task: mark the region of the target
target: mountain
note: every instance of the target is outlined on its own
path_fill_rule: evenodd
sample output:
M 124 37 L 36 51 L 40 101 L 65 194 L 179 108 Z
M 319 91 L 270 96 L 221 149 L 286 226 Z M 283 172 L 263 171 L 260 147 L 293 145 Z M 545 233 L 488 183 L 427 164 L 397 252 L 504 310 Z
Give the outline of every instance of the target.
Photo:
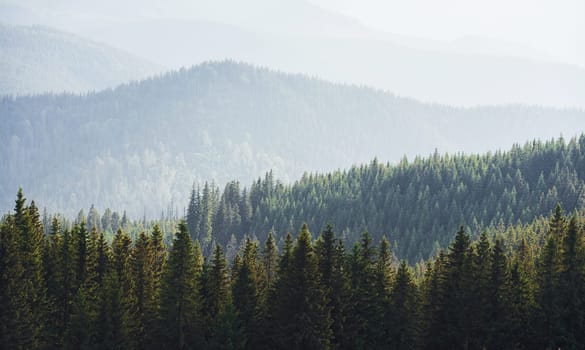
M 502 104 L 520 104 L 559 107 L 585 107 L 585 68 L 556 62 L 543 55 L 517 45 L 474 37 L 447 42 L 434 41 L 389 34 L 367 27 L 355 19 L 299 0 L 279 1 L 255 0 L 244 2 L 230 0 L 210 1 L 193 1 L 173 0 L 163 5 L 155 1 L 105 1 L 96 4 L 66 0 L 48 4 L 39 0 L 16 1 L 8 0 L 0 10 L 0 19 L 14 23 L 39 23 L 77 34 L 124 50 L 162 65 L 176 69 L 212 60 L 232 59 L 280 70 L 311 75 L 330 81 L 371 86 L 427 102 L 463 106 Z
M 308 34 L 301 32 L 264 32 L 257 29 L 210 21 L 165 19 L 147 19 L 128 22 L 108 23 L 83 32 L 85 36 L 104 42 L 170 67 L 188 66 L 212 59 L 219 60 L 227 58 L 291 72 L 313 75 L 326 80 L 371 86 L 425 101 L 461 106 L 516 103 L 532 105 L 585 108 L 585 68 L 518 57 L 497 56 L 474 51 L 465 52 L 459 47 L 451 49 L 445 45 L 439 48 L 415 46 L 396 42 L 387 37 L 365 36 L 359 32 L 355 35 L 335 36 Z M 319 30 L 317 25 L 314 34 L 330 30 L 325 26 Z M 186 32 L 190 40 L 185 43 Z
M 79 93 L 113 87 L 129 80 L 142 79 L 160 71 L 161 67 L 119 50 L 103 45 L 66 33 L 45 27 L 37 26 L 17 26 L 0 24 L 0 95 L 14 94 L 18 95 L 48 92 L 75 92 Z
M 303 172 L 328 171 L 370 161 L 375 155 L 382 161 L 397 162 L 405 155 L 411 158 L 439 151 L 476 153 L 508 147 L 519 140 L 546 139 L 560 135 L 573 136 L 585 130 L 585 112 L 578 110 L 563 110 L 518 106 L 459 108 L 421 103 L 368 88 L 330 83 L 301 75 L 288 74 L 226 61 L 208 63 L 110 89 L 85 95 L 59 94 L 1 98 L 0 105 L 3 126 L 0 130 L 0 194 L 2 211 L 11 208 L 13 195 L 21 185 L 31 197 L 49 205 L 49 209 L 70 214 L 92 203 L 101 208 L 126 209 L 131 217 L 158 216 L 164 202 L 183 207 L 192 184 L 211 179 L 221 183 L 234 179 L 247 183 L 271 169 L 285 183 L 300 177 Z

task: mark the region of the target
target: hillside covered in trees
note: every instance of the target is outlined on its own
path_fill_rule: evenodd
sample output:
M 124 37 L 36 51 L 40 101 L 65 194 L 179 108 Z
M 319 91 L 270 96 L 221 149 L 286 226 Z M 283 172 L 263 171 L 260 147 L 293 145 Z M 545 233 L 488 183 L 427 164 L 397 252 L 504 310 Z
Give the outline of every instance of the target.
M 387 239 L 374 240 L 366 231 L 354 245 L 345 245 L 328 225 L 318 237 L 311 235 L 308 225 L 302 225 L 296 238 L 288 234 L 279 250 L 271 233 L 263 243 L 248 239 L 235 257 L 228 262 L 221 246 L 217 244 L 210 259 L 203 259 L 198 241 L 193 241 L 185 221 L 179 223 L 171 246 L 165 246 L 158 225 L 132 240 L 124 230 L 118 230 L 111 242 L 94 226 L 90 231 L 84 220 L 67 229 L 55 217 L 46 236 L 36 203 L 28 204 L 19 190 L 14 210 L 0 220 L 0 344 L 7 349 L 190 349 L 579 349 L 585 346 L 585 239 L 582 214 L 566 216 L 558 205 L 547 218 L 526 225 L 487 231 L 473 240 L 462 225 L 449 247 L 427 262 L 417 264 L 414 270 L 404 261 L 396 261 Z
M 235 179 L 247 184 L 270 169 L 274 170 L 274 177 L 286 182 L 298 179 L 304 171 L 329 171 L 371 161 L 375 155 L 381 160 L 396 163 L 406 154 L 412 160 L 416 155 L 449 152 L 483 153 L 489 150 L 508 149 L 515 141 L 575 135 L 585 128 L 585 112 L 577 110 L 562 110 L 520 106 L 482 107 L 465 109 L 421 103 L 368 88 L 333 84 L 300 75 L 291 75 L 231 62 L 213 62 L 99 92 L 80 95 L 67 94 L 1 98 L 0 160 L 0 209 L 5 213 L 11 206 L 10 199 L 18 187 L 24 188 L 51 211 L 73 215 L 76 209 L 92 204 L 101 209 L 109 207 L 118 211 L 127 210 L 129 216 L 155 218 L 171 203 L 186 203 L 192 184 L 213 180 L 221 184 Z
M 505 152 L 488 153 L 483 155 L 441 155 L 437 153 L 427 158 L 417 158 L 410 162 L 405 160 L 396 165 L 383 164 L 375 160 L 368 164 L 341 171 L 321 174 L 306 174 L 292 185 L 281 184 L 270 172 L 245 189 L 236 181 L 228 182 L 222 191 L 214 185 L 208 184 L 193 190 L 186 214 L 187 223 L 193 237 L 200 240 L 205 248 L 216 243 L 237 247 L 246 236 L 257 237 L 262 241 L 271 229 L 279 242 L 283 242 L 287 233 L 293 232 L 305 222 L 311 227 L 324 227 L 330 222 L 349 245 L 358 240 L 362 231 L 367 229 L 376 240 L 386 236 L 398 256 L 414 262 L 436 254 L 440 248 L 448 245 L 460 224 L 464 224 L 476 232 L 491 227 L 501 227 L 529 222 L 549 213 L 560 203 L 570 212 L 585 208 L 585 135 L 567 141 L 560 139 L 544 142 L 530 142 Z

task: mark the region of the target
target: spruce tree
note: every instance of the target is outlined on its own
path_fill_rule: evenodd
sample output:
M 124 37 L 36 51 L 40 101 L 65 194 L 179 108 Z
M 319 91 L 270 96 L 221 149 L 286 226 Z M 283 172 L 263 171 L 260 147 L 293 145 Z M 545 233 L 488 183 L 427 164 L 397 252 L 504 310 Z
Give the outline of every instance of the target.
M 538 282 L 537 300 L 539 307 L 539 343 L 548 348 L 556 348 L 558 345 L 560 329 L 560 292 L 559 288 L 560 282 L 561 263 L 558 248 L 558 237 L 550 234 L 540 255 L 538 265 L 537 284 Z
M 134 297 L 134 288 L 131 270 L 131 239 L 126 233 L 119 229 L 114 237 L 112 244 L 112 268 L 115 273 L 114 276 L 118 279 L 117 284 L 112 283 L 109 287 L 120 289 L 117 291 L 109 291 L 114 296 L 120 295 L 119 308 L 119 313 L 121 322 L 119 331 L 120 335 L 121 346 L 128 348 L 133 347 L 138 332 L 137 327 L 137 310 L 136 301 Z
M 139 348 L 146 348 L 149 343 L 147 337 L 147 331 L 149 322 L 147 308 L 153 296 L 151 294 L 153 281 L 150 269 L 151 268 L 149 239 L 143 231 L 136 241 L 130 257 L 130 261 L 131 273 L 133 281 L 132 298 L 135 302 L 136 312 L 135 327 L 136 346 Z
M 33 200 L 28 208 L 23 193 L 19 188 L 14 210 L 14 218 L 12 228 L 8 228 L 6 234 L 8 241 L 6 247 L 9 262 L 16 263 L 15 269 L 7 268 L 7 274 L 19 278 L 15 281 L 9 282 L 9 284 L 16 283 L 14 292 L 9 292 L 9 297 L 15 305 L 19 305 L 15 309 L 17 326 L 14 331 L 17 340 L 14 344 L 16 348 L 35 349 L 42 348 L 48 345 L 47 325 L 49 314 L 46 286 L 43 276 L 43 266 L 44 230 L 38 210 L 35 205 Z
M 249 239 L 246 239 L 241 263 L 236 275 L 232 290 L 233 304 L 237 313 L 238 322 L 244 333 L 245 337 L 240 337 L 246 349 L 256 349 L 257 339 L 256 333 L 259 332 L 257 320 L 259 309 L 258 278 L 257 245 Z
M 201 340 L 197 325 L 197 313 L 199 301 L 198 286 L 199 273 L 192 243 L 185 221 L 180 221 L 169 256 L 168 262 L 165 266 L 162 281 L 160 297 L 160 334 L 163 347 L 179 349 L 196 348 Z
M 390 298 L 392 306 L 392 313 L 389 336 L 390 348 L 395 349 L 411 349 L 416 347 L 420 330 L 419 317 L 420 310 L 419 307 L 419 294 L 410 269 L 404 260 L 400 264 L 396 273 L 396 277 L 392 287 Z
M 561 331 L 559 344 L 561 348 L 583 348 L 585 345 L 585 336 L 584 334 L 585 324 L 585 249 L 583 239 L 583 232 L 577 221 L 576 216 L 571 216 L 566 233 L 562 240 L 561 261 L 561 269 L 559 279 L 559 286 L 561 294 L 560 314 L 561 320 Z
M 444 305 L 441 311 L 443 320 L 446 322 L 446 333 L 443 338 L 446 344 L 451 344 L 452 347 L 465 348 L 469 346 L 471 339 L 471 318 L 473 317 L 469 309 L 473 296 L 471 292 L 473 283 L 472 254 L 469 237 L 462 225 L 456 234 L 454 242 L 450 246 L 446 261 L 446 271 L 444 289 Z
M 228 275 L 227 263 L 223 254 L 223 251 L 220 245 L 216 245 L 214 251 L 211 262 L 207 269 L 205 279 L 205 286 L 203 296 L 203 317 L 205 324 L 205 338 L 208 343 L 214 336 L 213 331 L 219 314 L 225 305 L 230 295 Z
M 510 348 L 513 346 L 510 340 L 510 316 L 511 304 L 510 299 L 508 267 L 507 260 L 500 239 L 495 241 L 491 256 L 491 276 L 489 285 L 487 286 L 488 296 L 489 321 L 487 343 L 489 348 L 499 349 Z
M 331 325 L 332 337 L 331 345 L 332 349 L 340 349 L 346 344 L 352 343 L 345 335 L 344 330 L 347 316 L 350 293 L 349 288 L 349 281 L 345 267 L 345 250 L 342 241 L 335 238 L 332 225 L 328 225 L 315 244 L 315 252 L 318 258 L 319 272 L 321 276 L 320 283 L 324 289 L 326 297 L 329 301 L 328 307 L 331 313 L 332 324 Z
M 376 255 L 375 250 L 372 244 L 372 239 L 369 233 L 365 231 L 359 244 L 355 244 L 350 257 L 350 262 L 351 284 L 352 293 L 351 297 L 347 332 L 349 337 L 353 341 L 349 348 L 362 349 L 374 349 L 383 347 L 384 327 L 379 326 L 383 324 L 384 312 L 381 301 L 382 295 L 377 287 L 378 280 L 376 261 L 375 262 Z
M 285 349 L 329 349 L 332 335 L 330 312 L 327 306 L 328 302 L 326 294 L 319 282 L 321 278 L 318 269 L 318 262 L 312 246 L 310 233 L 306 224 L 304 224 L 297 238 L 295 247 L 292 252 L 290 263 L 285 263 L 285 258 L 281 259 L 281 272 L 277 286 L 275 303 L 279 304 L 275 321 L 279 331 L 277 341 L 278 348 Z M 285 246 L 284 255 L 289 248 Z
M 25 296 L 22 292 L 20 283 L 23 279 L 23 275 L 24 271 L 19 258 L 19 246 L 17 238 L 17 229 L 15 223 L 15 216 L 9 215 L 0 222 L 0 330 L 0 340 L 4 348 L 9 349 L 25 349 L 25 343 L 27 334 L 25 325 L 25 321 L 32 316 L 32 312 L 25 300 Z

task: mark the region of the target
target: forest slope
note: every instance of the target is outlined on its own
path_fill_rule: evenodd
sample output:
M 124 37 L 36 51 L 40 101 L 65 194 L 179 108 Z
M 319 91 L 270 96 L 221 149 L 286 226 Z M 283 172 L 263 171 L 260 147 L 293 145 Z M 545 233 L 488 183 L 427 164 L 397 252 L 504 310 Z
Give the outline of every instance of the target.
M 68 94 L 1 98 L 0 110 L 3 126 L 0 130 L 0 208 L 5 211 L 12 206 L 11 199 L 19 185 L 50 209 L 70 214 L 92 203 L 99 208 L 126 209 L 131 217 L 156 217 L 169 202 L 186 203 L 192 183 L 208 180 L 224 183 L 233 179 L 248 183 L 270 169 L 283 181 L 299 178 L 303 172 L 328 171 L 370 161 L 374 158 L 395 163 L 403 156 L 431 154 L 436 147 L 440 152 L 482 153 L 489 150 L 506 149 L 519 140 L 547 139 L 561 135 L 573 136 L 585 129 L 585 112 L 577 110 L 561 110 L 519 106 L 486 107 L 467 109 L 425 104 L 368 88 L 334 84 L 300 75 L 291 75 L 231 62 L 214 62 L 176 71 L 154 78 L 83 96 Z
M 412 163 L 405 160 L 396 165 L 382 164 L 375 160 L 368 165 L 356 166 L 346 170 L 323 174 L 307 174 L 290 186 L 277 182 L 270 173 L 243 192 L 236 182 L 228 183 L 219 197 L 219 191 L 211 186 L 204 186 L 199 193 L 195 190 L 186 214 L 190 232 L 204 244 L 213 241 L 233 247 L 247 235 L 257 236 L 261 242 L 272 229 L 278 241 L 283 241 L 286 233 L 293 232 L 304 223 L 319 230 L 331 223 L 348 245 L 358 240 L 363 230 L 368 230 L 376 241 L 386 237 L 399 257 L 415 261 L 427 258 L 448 245 L 460 224 L 467 225 L 475 234 L 490 228 L 500 229 L 520 223 L 525 224 L 551 212 L 558 203 L 571 212 L 585 207 L 585 134 L 578 139 L 528 143 L 523 146 L 515 146 L 510 151 L 473 155 L 442 156 L 437 153 L 427 158 L 417 158 Z

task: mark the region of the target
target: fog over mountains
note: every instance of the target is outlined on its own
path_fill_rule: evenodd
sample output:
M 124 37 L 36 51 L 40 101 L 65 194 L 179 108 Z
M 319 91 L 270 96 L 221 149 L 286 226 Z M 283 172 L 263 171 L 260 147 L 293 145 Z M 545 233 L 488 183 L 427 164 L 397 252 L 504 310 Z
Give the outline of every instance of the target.
M 322 172 L 370 161 L 375 157 L 383 162 L 439 152 L 481 153 L 509 148 L 513 143 L 580 134 L 585 126 L 585 70 L 582 66 L 567 64 L 531 46 L 468 35 L 452 41 L 440 41 L 380 31 L 352 17 L 306 1 L 172 1 L 164 4 L 156 1 L 86 1 L 0 0 L 0 83 L 0 116 L 3 126 L 0 131 L 0 210 L 9 210 L 16 187 L 23 186 L 31 198 L 38 198 L 55 210 L 71 213 L 92 203 L 101 208 L 127 209 L 133 216 L 155 216 L 171 201 L 181 208 L 194 182 L 239 180 L 246 184 L 273 168 L 276 178 L 286 182 L 298 179 L 303 172 Z
M 70 34 L 45 27 L 37 26 L 17 26 L 0 24 L 0 95 L 19 95 L 41 93 L 50 91 L 55 92 L 84 92 L 112 87 L 131 80 L 143 79 L 161 70 L 160 66 L 131 55 L 126 52 L 93 42 Z
M 0 131 L 0 189 L 1 207 L 4 212 L 12 207 L 12 198 L 18 186 L 23 186 L 30 197 L 46 203 L 51 209 L 72 213 L 93 203 L 99 208 L 127 209 L 132 216 L 158 216 L 163 206 L 173 201 L 181 208 L 186 202 L 192 183 L 215 180 L 219 184 L 234 179 L 242 181 L 245 186 L 271 168 L 282 181 L 296 180 L 304 171 L 321 171 L 343 168 L 373 159 L 396 162 L 404 155 L 411 157 L 430 154 L 437 148 L 441 152 L 484 152 L 501 148 L 506 149 L 519 140 L 577 135 L 585 126 L 585 112 L 578 110 L 562 110 L 520 106 L 464 108 L 425 104 L 369 88 L 334 84 L 300 75 L 287 74 L 243 64 L 227 61 L 200 65 L 136 83 L 125 84 L 115 89 L 83 95 L 61 94 L 1 99 L 0 110 L 4 126 Z
M 168 68 L 178 68 L 212 60 L 234 59 L 289 72 L 302 73 L 332 81 L 372 86 L 403 96 L 412 97 L 426 102 L 465 106 L 493 104 L 520 104 L 562 107 L 585 107 L 585 69 L 581 66 L 559 63 L 538 50 L 524 45 L 467 35 L 451 42 L 443 42 L 387 33 L 366 26 L 355 19 L 304 1 L 277 1 L 256 0 L 244 3 L 226 0 L 212 2 L 175 0 L 169 3 L 126 1 L 122 4 L 114 1 L 104 1 L 99 3 L 62 1 L 48 3 L 38 0 L 15 1 L 5 0 L 0 5 L 0 21 L 16 24 L 41 24 L 56 27 L 119 48 Z

